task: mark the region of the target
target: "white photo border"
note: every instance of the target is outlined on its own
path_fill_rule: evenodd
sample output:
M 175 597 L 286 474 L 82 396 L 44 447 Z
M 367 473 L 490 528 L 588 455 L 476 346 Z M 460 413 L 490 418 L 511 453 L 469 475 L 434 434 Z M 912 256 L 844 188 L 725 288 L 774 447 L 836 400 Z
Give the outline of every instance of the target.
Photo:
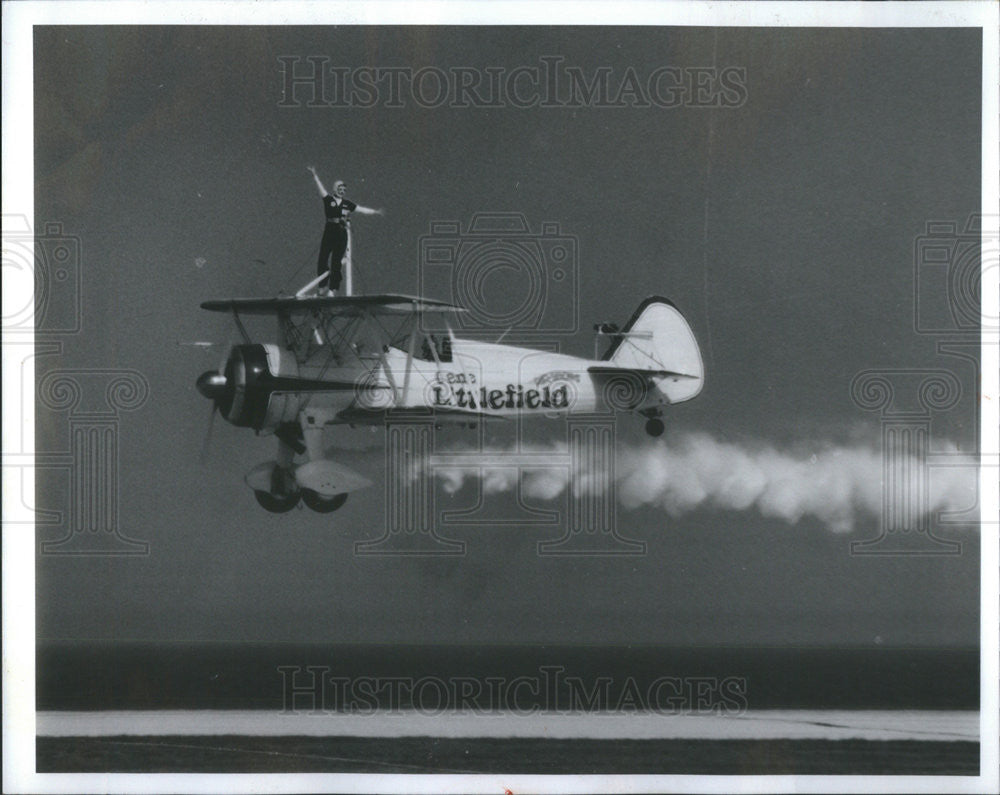
M 1000 208 L 998 78 L 1000 7 L 996 2 L 764 2 L 746 3 L 666 2 L 272 2 L 83 2 L 4 2 L 3 12 L 3 214 L 34 216 L 32 44 L 33 25 L 324 25 L 436 25 L 531 25 L 564 23 L 571 14 L 575 24 L 766 27 L 978 27 L 983 31 L 982 152 L 982 211 L 989 216 Z M 981 743 L 979 776 L 821 776 L 553 775 L 211 774 L 39 774 L 35 772 L 35 539 L 30 532 L 3 533 L 3 785 L 6 792 L 370 792 L 593 792 L 988 792 L 1000 789 L 998 742 L 998 626 L 998 484 L 998 334 L 984 330 L 982 341 L 982 516 L 994 519 L 983 523 L 981 553 Z M 3 440 L 6 459 L 9 440 L 19 435 L 33 451 L 33 407 L 23 405 L 19 378 L 34 379 L 32 363 L 16 361 L 4 345 Z M 983 317 L 997 317 L 1000 292 L 996 268 L 982 274 Z M 7 494 L 12 485 L 4 478 L 3 522 L 32 522 L 27 508 Z M 24 344 L 33 345 L 32 335 L 20 334 Z

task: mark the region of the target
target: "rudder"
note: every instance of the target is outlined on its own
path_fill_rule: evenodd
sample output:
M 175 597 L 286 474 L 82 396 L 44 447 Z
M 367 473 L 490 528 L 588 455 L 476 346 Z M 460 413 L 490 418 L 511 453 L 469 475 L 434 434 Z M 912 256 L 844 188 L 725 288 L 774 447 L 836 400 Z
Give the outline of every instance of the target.
M 642 302 L 603 358 L 617 367 L 639 370 L 665 370 L 672 374 L 653 378 L 657 387 L 672 404 L 688 400 L 700 393 L 704 380 L 704 367 L 697 341 L 687 321 L 672 302 L 660 296 L 652 296 Z

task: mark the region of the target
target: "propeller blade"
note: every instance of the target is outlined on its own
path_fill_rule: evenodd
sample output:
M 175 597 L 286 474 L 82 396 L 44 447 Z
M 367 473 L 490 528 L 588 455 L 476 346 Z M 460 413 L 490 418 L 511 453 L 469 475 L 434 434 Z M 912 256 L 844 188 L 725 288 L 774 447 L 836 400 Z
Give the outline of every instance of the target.
M 222 355 L 219 366 L 217 367 L 217 371 L 224 374 L 225 373 L 225 369 L 232 346 L 232 339 L 230 338 L 222 350 Z
M 199 458 L 199 462 L 202 466 L 206 463 L 211 444 L 215 418 L 217 412 L 216 405 L 213 403 L 210 410 L 210 415 L 204 438 Z
M 218 401 L 226 389 L 225 369 L 232 346 L 232 338 L 221 348 L 222 354 L 218 368 L 214 371 L 208 371 L 200 375 L 196 382 L 197 391 L 211 400 L 210 412 L 199 456 L 199 464 L 204 465 L 207 460 L 211 446 L 216 414 L 218 413 Z M 204 350 L 219 347 L 221 343 L 205 341 L 179 341 L 177 345 L 200 348 Z

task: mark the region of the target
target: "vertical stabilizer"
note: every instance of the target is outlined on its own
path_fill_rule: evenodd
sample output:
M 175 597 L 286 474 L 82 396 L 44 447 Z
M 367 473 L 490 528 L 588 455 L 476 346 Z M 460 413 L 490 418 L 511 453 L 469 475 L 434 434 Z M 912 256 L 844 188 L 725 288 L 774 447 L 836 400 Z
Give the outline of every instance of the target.
M 648 298 L 641 304 L 603 358 L 614 366 L 640 371 L 668 371 L 668 375 L 653 377 L 657 387 L 672 404 L 688 400 L 700 393 L 704 380 L 704 368 L 698 344 L 689 325 L 677 307 L 667 299 L 658 296 Z

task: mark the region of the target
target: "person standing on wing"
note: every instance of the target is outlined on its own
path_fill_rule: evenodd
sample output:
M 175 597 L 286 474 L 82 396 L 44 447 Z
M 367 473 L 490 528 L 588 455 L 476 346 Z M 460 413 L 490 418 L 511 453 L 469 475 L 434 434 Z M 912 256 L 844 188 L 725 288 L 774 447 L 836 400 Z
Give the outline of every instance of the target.
M 319 294 L 333 295 L 339 290 L 342 276 L 342 265 L 348 242 L 348 231 L 347 226 L 349 214 L 355 212 L 365 215 L 383 215 L 383 210 L 360 206 L 345 198 L 346 185 L 341 179 L 334 182 L 332 195 L 327 191 L 313 166 L 307 168 L 312 174 L 323 201 L 326 221 L 317 264 L 317 276 L 329 273 L 329 278 L 324 278 L 318 285 Z

